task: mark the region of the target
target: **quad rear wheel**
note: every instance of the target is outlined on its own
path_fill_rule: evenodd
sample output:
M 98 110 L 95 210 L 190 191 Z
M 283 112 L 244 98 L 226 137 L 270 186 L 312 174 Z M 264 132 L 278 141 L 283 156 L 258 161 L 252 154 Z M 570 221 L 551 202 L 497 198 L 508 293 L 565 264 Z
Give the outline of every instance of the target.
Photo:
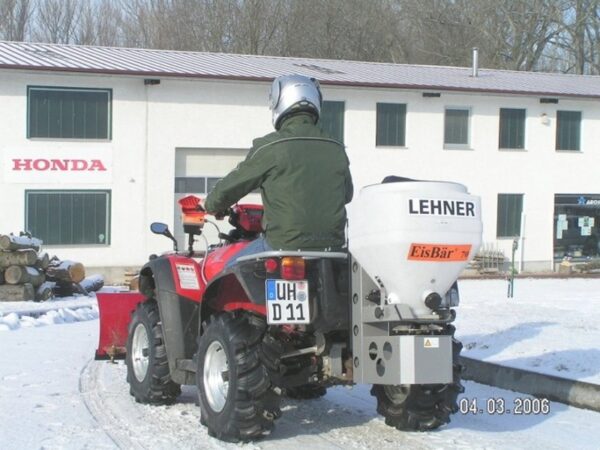
M 450 415 L 458 411 L 457 398 L 460 393 L 464 392 L 460 377 L 462 369 L 458 361 L 458 357 L 462 348 L 462 344 L 453 338 L 453 382 L 449 384 L 415 385 L 372 385 L 371 394 L 377 398 L 377 412 L 384 416 L 386 424 L 403 431 L 423 431 L 432 430 L 450 422 Z
M 279 406 L 280 396 L 272 384 L 267 370 L 259 354 L 265 327 L 264 320 L 246 313 L 235 312 L 215 314 L 207 322 L 198 344 L 196 381 L 201 409 L 201 422 L 207 426 L 209 434 L 221 440 L 231 442 L 246 441 L 261 437 L 271 430 L 274 421 L 280 414 Z
M 153 298 L 139 304 L 133 314 L 129 327 L 126 348 L 127 381 L 130 385 L 130 392 L 137 402 L 149 404 L 161 405 L 173 403 L 180 393 L 180 386 L 171 380 L 163 334 L 157 303 Z

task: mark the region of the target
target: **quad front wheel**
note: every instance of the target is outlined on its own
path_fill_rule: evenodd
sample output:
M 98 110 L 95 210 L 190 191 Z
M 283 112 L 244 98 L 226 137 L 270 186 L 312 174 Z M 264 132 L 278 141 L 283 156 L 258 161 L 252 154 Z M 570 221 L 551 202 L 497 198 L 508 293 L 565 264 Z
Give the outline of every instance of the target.
M 129 327 L 126 349 L 127 380 L 130 385 L 130 392 L 138 402 L 157 405 L 172 404 L 180 392 L 180 386 L 171 380 L 163 334 L 158 308 L 155 300 L 151 299 L 139 304 L 133 314 Z

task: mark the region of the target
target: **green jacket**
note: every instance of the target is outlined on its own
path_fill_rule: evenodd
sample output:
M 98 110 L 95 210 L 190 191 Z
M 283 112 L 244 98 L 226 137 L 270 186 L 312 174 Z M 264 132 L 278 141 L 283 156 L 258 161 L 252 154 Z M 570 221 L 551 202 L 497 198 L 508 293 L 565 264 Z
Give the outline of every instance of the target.
M 351 201 L 353 194 L 353 186 L 349 169 L 349 162 L 342 144 L 330 138 L 314 123 L 311 115 L 301 113 L 284 120 L 280 130 L 254 140 L 253 145 L 245 160 L 224 178 L 218 182 L 205 201 L 205 208 L 212 213 L 222 212 L 252 191 L 260 188 L 264 208 L 263 227 L 268 244 L 275 249 L 290 250 L 309 250 L 338 249 L 345 244 L 344 232 L 346 221 L 345 204 Z

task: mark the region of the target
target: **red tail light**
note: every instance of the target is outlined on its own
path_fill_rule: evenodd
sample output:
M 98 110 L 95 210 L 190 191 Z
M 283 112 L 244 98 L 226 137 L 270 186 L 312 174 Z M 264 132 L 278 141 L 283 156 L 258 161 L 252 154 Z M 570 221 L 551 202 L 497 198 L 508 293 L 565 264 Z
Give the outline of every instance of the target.
M 269 258 L 271 259 L 266 259 L 264 262 L 265 270 L 269 273 L 273 273 L 277 271 L 278 267 L 278 263 L 276 259 Z
M 305 260 L 300 257 L 284 257 L 281 261 L 281 278 L 289 280 L 300 280 L 305 278 Z

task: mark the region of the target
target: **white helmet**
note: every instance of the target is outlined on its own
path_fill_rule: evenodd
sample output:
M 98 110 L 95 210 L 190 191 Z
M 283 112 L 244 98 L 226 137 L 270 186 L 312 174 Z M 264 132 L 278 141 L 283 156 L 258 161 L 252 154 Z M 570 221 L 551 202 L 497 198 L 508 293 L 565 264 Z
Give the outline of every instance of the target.
M 287 75 L 278 77 L 273 81 L 269 97 L 272 114 L 272 120 L 274 127 L 278 130 L 284 117 L 291 113 L 306 111 L 312 113 L 315 117 L 315 124 L 320 117 L 322 102 L 322 95 L 320 90 L 318 80 L 300 75 Z

